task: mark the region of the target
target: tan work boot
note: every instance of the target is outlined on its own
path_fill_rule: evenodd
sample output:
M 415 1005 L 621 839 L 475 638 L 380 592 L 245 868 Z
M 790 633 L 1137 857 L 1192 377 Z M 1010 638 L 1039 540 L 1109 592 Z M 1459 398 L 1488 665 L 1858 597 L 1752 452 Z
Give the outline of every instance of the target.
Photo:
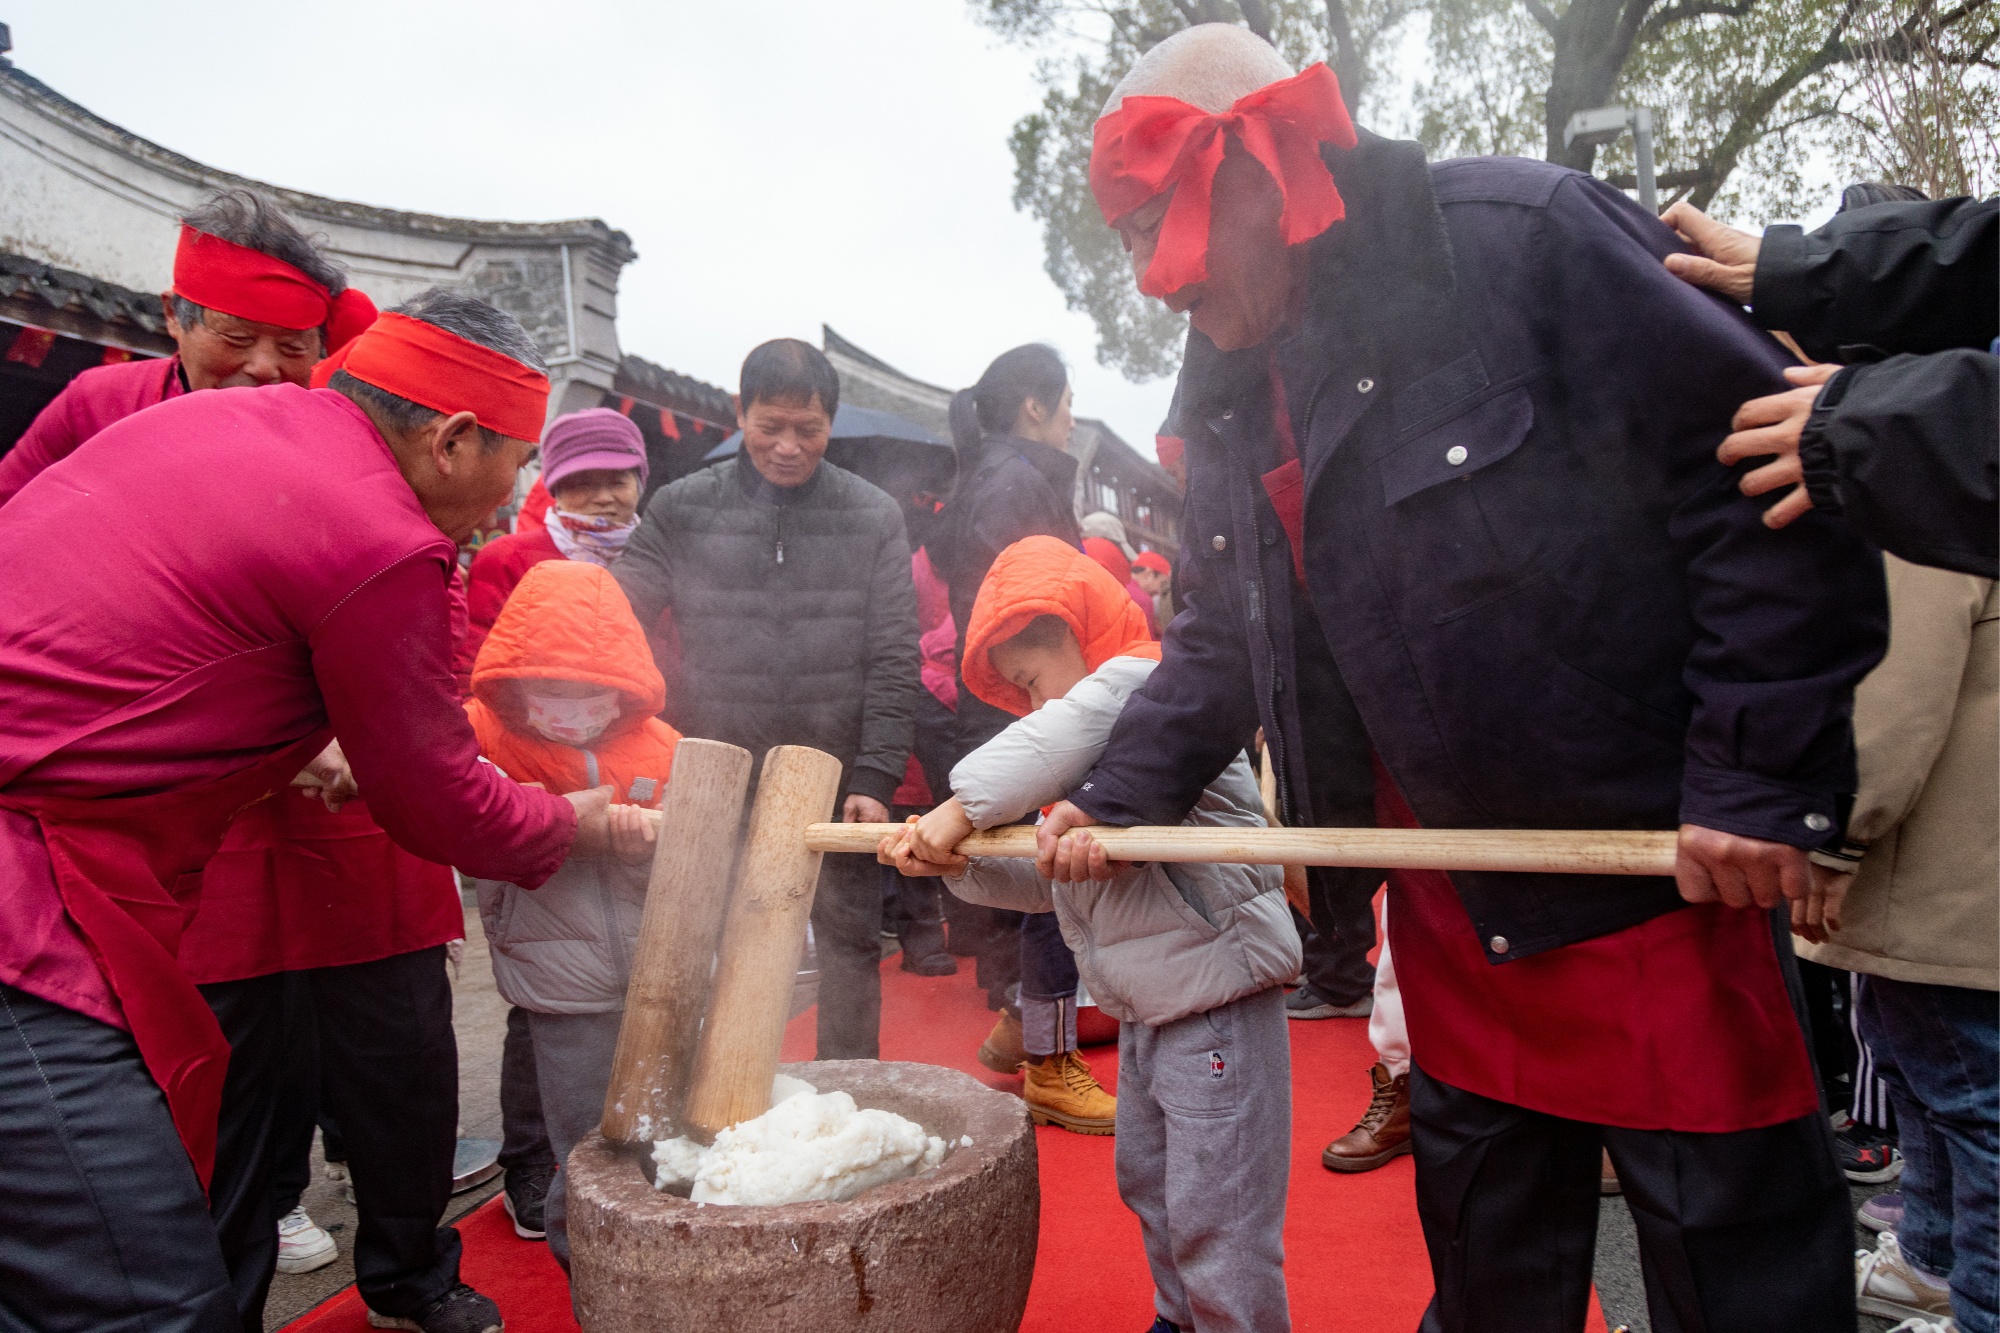
M 1102 1089 L 1086 1061 L 1074 1050 L 1046 1056 L 1040 1064 L 1029 1062 L 1022 1066 L 1025 1082 L 1023 1093 L 1034 1124 L 1051 1124 L 1085 1135 L 1112 1135 L 1115 1131 L 1116 1098 Z
M 1359 1173 L 1376 1169 L 1394 1158 L 1411 1152 L 1408 1074 L 1391 1077 L 1385 1064 L 1378 1062 L 1369 1070 L 1373 1088 L 1372 1100 L 1355 1128 L 1331 1143 L 1322 1153 L 1322 1164 L 1327 1169 L 1342 1173 Z
M 1027 1058 L 1021 1018 L 1010 1010 L 1003 1010 L 999 1019 L 978 1050 L 977 1058 L 983 1066 L 998 1073 L 1011 1075 L 1017 1073 Z

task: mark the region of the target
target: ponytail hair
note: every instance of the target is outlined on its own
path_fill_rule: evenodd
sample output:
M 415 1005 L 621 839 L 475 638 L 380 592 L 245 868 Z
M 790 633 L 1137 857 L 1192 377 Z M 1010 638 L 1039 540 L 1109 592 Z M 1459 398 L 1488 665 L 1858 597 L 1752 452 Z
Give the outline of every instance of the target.
M 1068 385 L 1067 370 L 1059 354 L 1047 344 L 1034 343 L 1020 346 L 999 355 L 988 367 L 977 384 L 954 395 L 949 410 L 951 433 L 963 469 L 975 458 L 985 435 L 1011 432 L 1023 406 L 1030 398 L 1053 411 Z

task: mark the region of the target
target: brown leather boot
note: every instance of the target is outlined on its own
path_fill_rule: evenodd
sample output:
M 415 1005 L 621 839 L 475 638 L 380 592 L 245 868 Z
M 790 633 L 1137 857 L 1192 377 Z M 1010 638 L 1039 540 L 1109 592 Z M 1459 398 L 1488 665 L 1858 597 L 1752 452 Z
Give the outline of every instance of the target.
M 977 1058 L 983 1066 L 998 1073 L 1013 1074 L 1018 1072 L 1027 1057 L 1021 1019 L 1017 1013 L 1003 1009 L 1000 1017 L 978 1051 Z
M 1376 1169 L 1396 1157 L 1411 1152 L 1408 1073 L 1392 1078 L 1384 1064 L 1378 1062 L 1369 1070 L 1373 1088 L 1372 1100 L 1355 1128 L 1331 1143 L 1322 1153 L 1322 1166 L 1339 1173 L 1359 1173 Z

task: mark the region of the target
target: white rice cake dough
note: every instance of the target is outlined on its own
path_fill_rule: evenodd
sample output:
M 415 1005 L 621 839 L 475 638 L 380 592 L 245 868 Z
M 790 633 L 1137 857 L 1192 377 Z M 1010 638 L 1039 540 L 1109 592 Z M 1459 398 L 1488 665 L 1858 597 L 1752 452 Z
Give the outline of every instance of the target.
M 821 1093 L 804 1081 L 779 1075 L 773 1085 L 773 1107 L 762 1115 L 723 1130 L 707 1149 L 682 1136 L 655 1143 L 656 1188 L 691 1184 L 690 1200 L 700 1204 L 765 1205 L 850 1199 L 868 1189 L 934 1167 L 943 1160 L 947 1145 L 914 1122 L 885 1110 L 859 1108 L 847 1092 Z

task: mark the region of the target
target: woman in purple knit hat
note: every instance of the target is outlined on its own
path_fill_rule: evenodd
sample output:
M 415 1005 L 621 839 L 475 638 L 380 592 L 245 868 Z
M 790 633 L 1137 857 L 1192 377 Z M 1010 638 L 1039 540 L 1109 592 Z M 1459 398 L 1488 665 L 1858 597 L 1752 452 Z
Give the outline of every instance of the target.
M 496 539 L 483 546 L 471 565 L 468 582 L 468 626 L 455 658 L 462 686 L 468 681 L 473 661 L 508 597 L 529 568 L 540 561 L 567 558 L 612 567 L 638 523 L 636 511 L 647 480 L 648 466 L 643 438 L 637 426 L 617 411 L 598 407 L 561 416 L 548 426 L 542 442 L 542 481 L 554 501 L 546 516 L 546 531 L 517 533 Z

